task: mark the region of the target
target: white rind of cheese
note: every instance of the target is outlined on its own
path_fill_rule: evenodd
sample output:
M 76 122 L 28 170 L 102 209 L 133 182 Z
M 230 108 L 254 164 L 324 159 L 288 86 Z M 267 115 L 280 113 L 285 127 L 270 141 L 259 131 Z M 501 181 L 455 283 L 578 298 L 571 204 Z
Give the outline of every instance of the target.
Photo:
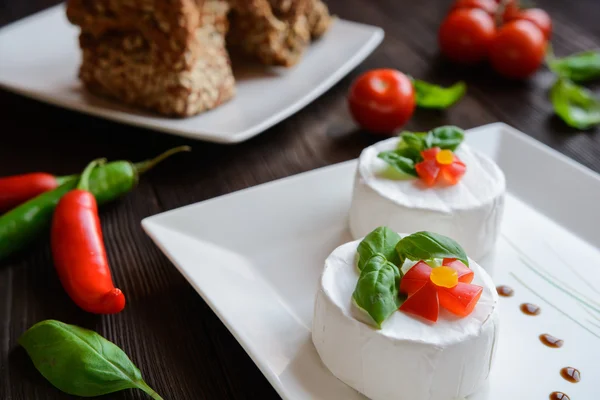
M 392 138 L 378 143 L 363 150 L 360 156 L 354 184 L 352 203 L 349 215 L 349 224 L 351 233 L 355 239 L 365 236 L 378 226 L 386 226 L 395 231 L 405 232 L 432 231 L 450 237 L 458 242 L 472 258 L 479 260 L 493 248 L 498 237 L 504 206 L 504 196 L 506 187 L 504 175 L 498 166 L 489 158 L 463 144 L 457 149 L 456 154 L 467 166 L 466 172 L 457 185 L 427 187 L 418 179 L 396 180 L 381 176 L 390 166 L 376 156 L 381 152 L 396 149 L 399 138 Z
M 327 258 L 316 298 L 312 331 L 313 342 L 325 366 L 339 379 L 373 400 L 451 400 L 471 395 L 483 386 L 489 374 L 497 341 L 499 320 L 497 306 L 498 296 L 491 278 L 475 261 L 468 259 L 474 274 L 473 283 L 483 287 L 481 298 L 472 313 L 467 317 L 459 318 L 442 309 L 437 323 L 431 324 L 399 311 L 395 312 L 384 322 L 380 330 L 357 319 L 357 313 L 361 312 L 351 300 L 359 275 L 356 265 L 356 251 L 360 240 L 341 245 Z

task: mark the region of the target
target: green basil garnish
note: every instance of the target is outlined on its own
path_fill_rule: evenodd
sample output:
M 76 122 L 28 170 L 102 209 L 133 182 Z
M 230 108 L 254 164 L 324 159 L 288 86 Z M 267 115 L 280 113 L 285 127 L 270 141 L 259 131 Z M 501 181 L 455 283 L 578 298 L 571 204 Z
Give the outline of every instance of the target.
M 442 149 L 447 149 L 453 151 L 457 149 L 464 139 L 464 131 L 456 126 L 442 126 L 432 130 L 427 134 L 431 136 L 428 148 L 435 147 L 439 147 Z
M 559 78 L 554 84 L 550 92 L 550 97 L 556 114 L 570 126 L 579 129 L 588 129 L 596 125 L 600 124 L 600 100 L 594 96 L 592 92 L 585 88 L 577 85 L 567 79 Z
M 421 154 L 422 151 L 433 147 L 455 151 L 464 139 L 464 131 L 456 126 L 442 126 L 427 132 L 402 132 L 399 137 L 400 138 L 396 150 L 380 152 L 377 156 L 382 159 L 395 170 L 415 177 L 418 176 L 415 169 L 415 165 L 423 160 Z
M 401 266 L 406 259 L 415 261 L 432 259 L 437 258 L 455 258 L 461 261 L 468 266 L 469 264 L 467 256 L 463 248 L 457 242 L 450 238 L 433 232 L 421 231 L 405 237 L 400 240 L 396 246 L 396 250 L 400 258 Z
M 549 57 L 548 64 L 549 68 L 555 73 L 561 77 L 569 79 L 576 82 L 584 82 L 600 78 L 600 51 L 585 51 L 562 58 L 555 58 L 552 56 Z
M 416 177 L 417 175 L 415 168 L 415 163 L 411 158 L 403 156 L 401 151 L 388 151 L 386 152 L 382 152 L 378 154 L 378 157 L 383 160 L 389 165 L 396 170 L 403 173 Z
M 359 256 L 358 265 L 359 270 L 362 270 L 364 266 L 370 258 L 377 254 L 381 254 L 389 261 L 399 266 L 399 257 L 396 251 L 396 245 L 402 239 L 398 234 L 387 227 L 383 226 L 377 228 L 368 234 L 360 243 L 357 250 Z
M 400 279 L 400 272 L 398 267 L 387 260 L 383 255 L 378 254 L 373 256 L 364 264 L 353 295 L 356 305 L 368 313 L 380 329 L 381 323 L 397 310 L 401 303 L 398 292 Z
M 137 388 L 142 390 L 155 400 L 163 400 L 160 396 L 144 382 L 139 370 L 121 349 L 95 332 L 54 320 L 47 320 L 35 324 L 20 337 L 19 344 L 24 347 L 31 358 L 35 366 L 48 381 L 63 392 L 73 395 L 85 397 L 98 396 L 126 389 Z
M 416 94 L 416 102 L 417 106 L 425 108 L 442 109 L 448 108 L 460 100 L 466 92 L 466 84 L 462 81 L 446 88 L 418 80 L 413 80 L 413 84 Z

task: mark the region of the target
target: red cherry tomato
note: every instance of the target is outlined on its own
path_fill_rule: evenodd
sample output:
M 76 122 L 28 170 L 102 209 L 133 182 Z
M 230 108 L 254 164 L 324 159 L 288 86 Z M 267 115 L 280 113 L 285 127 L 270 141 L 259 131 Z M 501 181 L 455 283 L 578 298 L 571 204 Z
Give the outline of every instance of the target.
M 493 18 L 488 14 L 480 9 L 467 9 L 463 8 L 454 11 L 448 15 L 440 27 L 439 36 L 439 43 L 442 53 L 455 62 L 466 64 L 472 64 L 477 63 L 486 58 L 488 51 L 489 44 L 493 38 L 495 33 L 495 24 Z
M 484 11 L 492 16 L 494 16 L 498 7 L 498 6 L 495 0 L 457 0 L 453 5 L 452 10 L 463 8 L 475 8 L 480 9 Z
M 505 6 L 504 11 L 502 17 L 502 22 L 506 22 L 512 19 L 515 19 L 520 12 L 521 10 L 517 2 L 513 0 L 510 0 Z
M 463 317 L 468 315 L 472 312 L 482 293 L 483 287 L 467 283 L 460 282 L 452 288 L 438 287 L 438 292 L 439 304 L 440 306 L 457 315 Z
M 505 17 L 505 22 L 513 20 L 526 20 L 531 22 L 537 26 L 543 33 L 546 40 L 550 39 L 552 32 L 552 22 L 550 17 L 548 13 L 542 9 L 536 8 L 532 8 L 530 9 L 522 10 L 513 15 L 512 14 L 508 17 L 509 18 Z
M 494 38 L 490 45 L 490 61 L 494 69 L 501 74 L 509 78 L 525 78 L 531 75 L 539 68 L 543 61 L 546 49 L 546 41 L 542 32 L 538 27 L 529 21 L 519 20 L 514 20 L 502 26 Z
M 401 72 L 391 69 L 375 69 L 367 72 L 358 77 L 351 86 L 349 94 L 349 105 L 352 116 L 359 125 L 365 129 L 374 133 L 391 134 L 406 123 L 413 114 L 415 107 L 415 93 L 411 80 Z

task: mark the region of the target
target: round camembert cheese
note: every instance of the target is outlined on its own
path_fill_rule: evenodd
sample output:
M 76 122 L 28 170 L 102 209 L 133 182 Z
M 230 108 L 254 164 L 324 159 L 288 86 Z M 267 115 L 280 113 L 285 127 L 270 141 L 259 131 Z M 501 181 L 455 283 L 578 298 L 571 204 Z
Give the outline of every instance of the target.
M 388 176 L 390 169 L 388 164 L 377 157 L 380 152 L 393 150 L 398 146 L 399 138 L 391 138 L 364 149 L 360 156 L 354 184 L 352 203 L 349 215 L 350 231 L 355 239 L 365 236 L 378 226 L 387 226 L 393 230 L 404 232 L 431 231 L 450 237 L 459 243 L 472 258 L 479 260 L 492 249 L 498 236 L 504 207 L 505 179 L 501 170 L 491 159 L 463 144 L 454 152 L 466 165 L 466 172 L 457 185 L 426 187 L 420 179 L 392 179 Z
M 491 278 L 477 263 L 470 259 L 470 267 L 474 272 L 473 284 L 483 286 L 483 292 L 472 313 L 464 318 L 459 318 L 442 309 L 437 323 L 429 323 L 400 311 L 395 312 L 383 322 L 380 330 L 365 322 L 363 313 L 351 300 L 360 274 L 356 266 L 358 240 L 340 246 L 327 258 L 316 298 L 312 332 L 313 342 L 325 366 L 339 379 L 373 400 L 452 400 L 473 394 L 484 384 L 490 371 L 498 334 L 499 321 L 497 308 L 498 296 Z

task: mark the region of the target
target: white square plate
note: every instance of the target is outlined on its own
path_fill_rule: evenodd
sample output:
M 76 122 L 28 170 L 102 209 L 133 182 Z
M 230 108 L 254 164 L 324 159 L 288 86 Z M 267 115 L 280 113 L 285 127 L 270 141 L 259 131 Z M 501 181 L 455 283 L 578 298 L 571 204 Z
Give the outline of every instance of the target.
M 116 121 L 157 130 L 190 138 L 222 143 L 237 143 L 251 138 L 301 109 L 330 88 L 368 56 L 380 43 L 384 35 L 380 28 L 343 20 L 336 20 L 324 37 L 312 44 L 297 66 L 290 68 L 258 68 L 236 69 L 237 93 L 233 100 L 211 111 L 186 119 L 172 119 L 146 113 L 89 95 L 82 87 L 77 77 L 80 60 L 80 52 L 77 38 L 80 30 L 67 21 L 63 4 L 59 5 L 10 25 L 0 30 L 0 86 L 29 97 L 63 107 Z
M 356 161 L 350 161 L 259 186 L 147 218 L 141 225 L 221 319 L 284 399 L 360 399 L 364 398 L 337 379 L 322 365 L 310 338 L 314 298 L 325 257 L 337 246 L 351 239 L 346 227 Z M 600 237 L 597 233 L 600 221 L 597 202 L 600 197 L 600 176 L 505 124 L 492 124 L 469 131 L 466 142 L 494 158 L 506 174 L 509 191 L 501 237 L 494 254 L 480 262 L 493 272 L 494 282 L 514 287 L 515 296 L 500 299 L 501 324 L 497 354 L 488 387 L 470 398 L 480 400 L 544 400 L 554 391 L 566 392 L 574 400 L 599 399 L 600 359 L 600 303 L 586 307 L 544 279 L 560 279 L 559 287 L 570 293 L 580 292 L 598 303 L 600 299 Z M 581 370 L 582 381 L 574 385 L 561 378 L 559 370 L 567 365 Z M 565 340 L 562 348 L 552 349 L 543 345 L 537 337 L 545 332 Z M 518 307 L 525 302 L 537 303 L 543 311 L 537 316 L 526 316 Z

